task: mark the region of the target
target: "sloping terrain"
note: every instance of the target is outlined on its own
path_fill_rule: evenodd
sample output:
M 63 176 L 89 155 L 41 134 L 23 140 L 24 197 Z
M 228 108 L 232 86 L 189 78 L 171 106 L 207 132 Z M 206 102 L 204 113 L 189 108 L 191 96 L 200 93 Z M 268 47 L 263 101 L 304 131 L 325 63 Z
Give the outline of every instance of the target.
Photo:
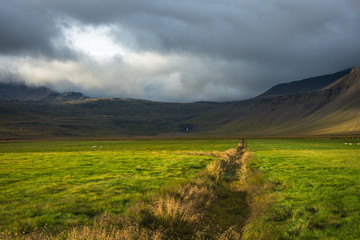
M 118 99 L 79 99 L 81 100 L 69 101 L 0 101 L 0 110 L 1 114 L 0 125 L 0 139 L 22 139 L 71 137 L 80 138 L 96 138 L 100 137 L 113 138 L 132 136 L 155 136 L 163 134 L 184 134 L 192 131 L 194 126 L 186 121 L 200 113 L 208 111 L 221 104 L 215 103 L 194 103 L 190 104 L 174 103 L 165 103 L 140 100 Z
M 50 91 L 46 97 L 36 101 L 23 101 L 7 99 L 0 100 L 0 139 L 39 139 L 70 138 L 114 138 L 134 136 L 267 136 L 314 135 L 337 135 L 360 134 L 360 67 L 356 67 L 348 74 L 343 76 L 345 71 L 323 77 L 312 78 L 317 83 L 313 85 L 318 87 L 319 79 L 327 79 L 342 76 L 336 82 L 332 79 L 330 84 L 319 90 L 279 95 L 273 91 L 248 100 L 223 103 L 204 102 L 192 103 L 168 103 L 139 100 L 111 98 L 97 99 L 88 98 L 79 93 L 67 93 L 61 94 Z M 309 84 L 310 78 L 296 83 L 299 89 L 306 89 Z M 288 92 L 292 91 L 292 87 L 284 89 Z M 31 92 L 27 91 L 28 97 Z
M 339 79 L 330 85 L 320 90 L 316 91 L 262 98 L 257 101 L 246 111 L 242 112 L 243 114 L 229 123 L 218 128 L 215 132 L 231 134 L 232 133 L 248 135 L 297 135 L 320 134 L 360 134 L 360 67 L 356 67 L 347 75 Z
M 27 101 L 67 101 L 83 99 L 89 98 L 78 92 L 66 92 L 61 94 L 46 87 L 40 86 L 41 87 L 33 86 L 28 86 L 23 83 L 19 82 L 0 82 L 0 99 L 12 100 Z
M 279 84 L 271 88 L 259 96 L 262 96 L 260 97 L 267 96 L 284 95 L 293 94 L 312 91 L 316 91 L 328 86 L 329 85 L 341 78 L 350 73 L 351 69 L 347 69 L 342 71 L 341 71 L 331 74 L 315 77 L 314 77 L 292 82 Z

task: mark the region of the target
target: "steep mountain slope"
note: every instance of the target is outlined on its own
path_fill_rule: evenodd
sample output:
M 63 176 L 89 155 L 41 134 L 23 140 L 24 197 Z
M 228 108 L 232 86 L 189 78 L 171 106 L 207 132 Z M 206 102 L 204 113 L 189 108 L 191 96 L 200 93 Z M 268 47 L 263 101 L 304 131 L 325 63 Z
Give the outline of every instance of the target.
M 261 98 L 245 111 L 237 118 L 213 131 L 213 133 L 218 134 L 222 133 L 229 134 L 256 135 L 297 135 L 320 134 L 360 134 L 360 67 L 356 67 L 347 75 L 321 90 L 309 92 L 276 96 L 270 96 Z
M 331 74 L 320 76 L 314 77 L 292 82 L 279 84 L 271 88 L 259 96 L 262 97 L 266 96 L 285 95 L 305 92 L 316 91 L 321 89 L 331 84 L 337 80 L 350 73 L 351 69 L 348 69 L 341 71 Z
M 326 134 L 335 132 L 344 133 L 351 133 L 360 132 L 360 66 L 352 70 L 350 74 L 340 79 L 323 90 L 324 91 L 328 91 L 339 92 L 338 97 L 325 106 L 314 114 L 313 117 L 317 119 L 316 125 L 312 125 L 312 129 L 309 133 L 317 134 L 321 133 Z

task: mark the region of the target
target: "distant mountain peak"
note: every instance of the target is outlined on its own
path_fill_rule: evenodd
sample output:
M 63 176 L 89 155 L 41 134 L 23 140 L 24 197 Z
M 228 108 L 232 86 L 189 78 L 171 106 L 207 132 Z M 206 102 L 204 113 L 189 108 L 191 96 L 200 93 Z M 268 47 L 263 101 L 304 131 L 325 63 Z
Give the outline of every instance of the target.
M 323 89 L 340 89 L 342 90 L 349 89 L 356 90 L 354 89 L 360 90 L 360 66 L 357 66 L 350 71 L 350 73 L 334 82 L 328 86 Z
M 52 100 L 57 101 L 67 101 L 80 100 L 90 98 L 86 96 L 85 96 L 80 92 L 64 92 L 66 93 L 59 94 L 55 96 Z
M 5 99 L 25 101 L 68 101 L 79 100 L 89 98 L 85 96 L 79 92 L 71 92 L 59 93 L 48 88 L 43 86 L 28 86 L 24 83 L 18 82 L 0 82 L 0 99 Z
M 41 87 L 32 86 L 28 86 L 24 83 L 16 82 L 4 82 L 0 83 L 0 98 L 6 99 L 25 100 L 32 100 L 36 101 L 41 100 L 48 97 L 49 95 L 53 94 L 57 94 L 56 92 L 46 87 L 41 86 Z
M 333 83 L 339 79 L 345 76 L 350 73 L 353 69 L 346 69 L 341 71 L 331 74 L 324 75 L 291 82 L 287 83 L 278 84 L 268 90 L 259 96 L 260 97 L 282 95 L 294 94 L 299 93 L 316 91 L 325 88 Z

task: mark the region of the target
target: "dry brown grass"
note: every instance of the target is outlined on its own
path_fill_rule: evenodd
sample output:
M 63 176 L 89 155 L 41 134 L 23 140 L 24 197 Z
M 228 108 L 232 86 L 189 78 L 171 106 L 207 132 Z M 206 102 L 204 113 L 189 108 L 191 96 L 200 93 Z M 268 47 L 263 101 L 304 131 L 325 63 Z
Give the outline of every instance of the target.
M 122 229 L 118 229 L 114 228 L 110 229 L 104 228 L 100 225 L 90 227 L 85 227 L 78 229 L 73 229 L 65 238 L 71 240 L 105 240 L 116 239 L 133 240 L 137 239 L 152 240 L 158 240 L 165 239 L 161 231 L 152 231 L 148 229 L 137 226 L 131 226 L 129 225 Z M 63 235 L 62 237 L 58 237 L 53 240 L 63 239 Z
M 180 235 L 184 233 L 191 232 L 197 224 L 199 224 L 205 212 L 215 197 L 213 191 L 207 186 L 200 186 L 188 184 L 179 190 L 178 194 L 174 195 L 166 195 L 159 198 L 150 206 L 150 213 L 154 216 L 155 220 L 159 225 L 164 227 L 176 235 Z
M 241 239 L 241 234 L 237 231 L 235 226 L 231 226 L 226 230 L 222 232 L 215 232 L 210 229 L 210 227 L 206 227 L 200 231 L 195 234 L 191 239 L 198 240 L 207 240 L 211 239 L 216 240 L 237 240 Z
M 224 152 L 213 152 L 213 156 L 214 155 L 220 158 L 212 162 L 207 166 L 207 173 L 209 178 L 217 183 L 221 181 L 231 181 L 235 180 L 238 176 L 237 171 L 241 165 L 241 160 L 243 155 L 245 151 L 242 143 L 240 143 L 237 148 L 228 149 Z
M 207 173 L 209 177 L 212 181 L 219 182 L 223 175 L 223 170 L 221 166 L 222 165 L 220 160 L 214 160 L 214 161 L 210 163 L 207 167 Z
M 241 239 L 241 234 L 235 230 L 235 227 L 230 227 L 229 229 L 222 233 L 218 235 L 216 239 L 221 240 L 237 240 Z

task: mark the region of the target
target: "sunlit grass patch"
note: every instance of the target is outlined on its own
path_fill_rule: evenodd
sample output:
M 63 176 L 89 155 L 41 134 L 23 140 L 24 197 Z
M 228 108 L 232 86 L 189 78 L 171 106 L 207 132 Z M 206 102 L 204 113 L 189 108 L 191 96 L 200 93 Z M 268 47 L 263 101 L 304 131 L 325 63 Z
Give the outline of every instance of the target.
M 39 228 L 56 229 L 64 229 L 83 224 L 90 224 L 93 219 L 104 214 L 122 214 L 130 204 L 141 198 L 152 195 L 156 190 L 163 186 L 184 182 L 201 170 L 211 161 L 215 159 L 210 153 L 214 151 L 223 151 L 236 145 L 238 141 L 234 140 L 194 140 L 192 141 L 133 141 L 111 142 L 74 142 L 4 143 L 0 144 L 0 187 L 1 191 L 0 202 L 0 224 L 3 231 L 27 233 Z M 209 152 L 208 154 L 188 154 L 188 152 Z
M 249 223 L 245 230 L 244 235 L 246 239 L 279 239 L 299 238 L 314 239 L 318 238 L 325 239 L 356 239 L 360 234 L 360 149 L 357 144 L 345 145 L 344 142 L 357 142 L 357 139 L 345 140 L 341 139 L 329 140 L 279 140 L 248 140 L 248 146 L 255 156 L 255 160 L 251 161 L 250 165 L 253 170 L 262 174 L 262 183 L 271 186 L 258 195 L 256 201 L 263 199 L 270 199 L 271 203 L 259 218 Z

